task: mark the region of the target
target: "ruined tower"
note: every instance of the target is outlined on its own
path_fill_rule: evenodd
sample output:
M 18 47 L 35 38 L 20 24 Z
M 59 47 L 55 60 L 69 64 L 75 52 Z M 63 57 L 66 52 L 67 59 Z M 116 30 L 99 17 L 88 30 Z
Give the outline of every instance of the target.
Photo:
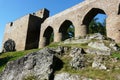
M 18 19 L 15 21 L 11 22 L 7 24 L 6 23 L 6 28 L 5 30 L 3 43 L 5 43 L 8 39 L 12 39 L 15 43 L 15 48 L 17 51 L 30 49 L 37 48 L 38 48 L 39 39 L 40 33 L 41 24 L 48 16 L 49 18 L 49 12 L 48 10 L 44 8 L 44 9 L 38 11 L 34 13 L 30 14 L 24 16 L 19 19 Z

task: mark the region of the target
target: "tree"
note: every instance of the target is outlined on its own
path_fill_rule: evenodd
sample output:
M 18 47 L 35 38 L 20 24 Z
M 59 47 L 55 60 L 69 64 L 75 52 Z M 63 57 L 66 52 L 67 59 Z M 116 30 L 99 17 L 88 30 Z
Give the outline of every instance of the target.
M 52 31 L 50 38 L 50 43 L 54 41 L 54 33 Z
M 70 38 L 74 37 L 74 27 L 75 26 L 71 25 L 70 26 L 67 30 L 68 38 Z
M 101 33 L 102 35 L 106 35 L 106 27 L 105 26 L 106 24 L 105 19 L 103 23 L 99 22 L 97 22 L 98 18 L 94 18 L 89 25 L 89 32 L 90 34 L 97 33 Z

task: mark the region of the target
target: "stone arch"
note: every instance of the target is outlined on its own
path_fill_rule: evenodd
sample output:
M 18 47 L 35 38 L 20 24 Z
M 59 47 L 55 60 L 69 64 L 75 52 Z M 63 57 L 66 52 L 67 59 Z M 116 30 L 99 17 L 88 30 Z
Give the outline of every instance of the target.
M 84 17 L 83 22 L 82 20 L 82 25 L 85 25 L 87 30 L 86 29 L 87 33 L 89 33 L 88 27 L 93 18 L 98 14 L 105 14 L 106 15 L 105 11 L 101 9 L 97 8 L 92 8 Z
M 75 27 L 74 26 L 73 24 L 70 20 L 66 20 L 60 25 L 59 29 L 59 33 L 61 33 L 61 39 L 62 41 L 66 39 L 68 39 L 67 32 L 68 28 L 71 26 Z M 74 38 L 74 35 L 73 36 Z
M 43 36 L 45 39 L 45 46 L 50 44 L 51 41 L 50 40 L 51 37 L 55 37 L 53 35 L 53 28 L 50 26 L 48 26 L 45 30 Z

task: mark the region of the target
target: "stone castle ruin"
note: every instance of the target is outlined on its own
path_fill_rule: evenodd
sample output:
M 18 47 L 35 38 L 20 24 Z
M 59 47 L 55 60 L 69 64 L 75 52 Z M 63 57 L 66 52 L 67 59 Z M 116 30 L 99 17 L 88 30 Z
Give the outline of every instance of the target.
M 49 44 L 50 44 L 50 36 L 53 32 L 54 34 L 54 42 L 59 42 L 63 40 L 64 35 L 68 28 L 71 24 L 74 25 L 75 31 L 75 35 L 73 36 L 77 37 L 84 36 L 89 33 L 88 30 L 88 26 L 93 18 L 98 14 L 101 13 L 101 14 L 105 14 L 107 15 L 106 24 L 106 32 L 107 36 L 111 38 L 117 42 L 118 43 L 120 43 L 120 0 L 85 0 L 85 1 L 70 8 L 66 10 L 51 17 L 49 17 L 49 12 L 47 9 L 43 9 L 32 14 L 29 14 L 13 22 L 7 24 L 6 26 L 3 43 L 5 43 L 7 40 L 12 39 L 15 43 L 15 49 L 18 51 L 44 47 L 45 46 Z

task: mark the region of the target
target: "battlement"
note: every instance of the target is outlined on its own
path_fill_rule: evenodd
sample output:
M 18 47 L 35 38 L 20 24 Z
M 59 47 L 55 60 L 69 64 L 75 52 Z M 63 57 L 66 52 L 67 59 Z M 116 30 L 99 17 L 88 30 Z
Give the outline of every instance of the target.
M 41 18 L 45 20 L 45 19 L 49 17 L 49 10 L 48 10 L 45 8 L 42 9 L 32 14 L 33 15 Z
M 7 26 L 12 27 L 14 23 L 19 22 L 19 21 L 25 19 L 23 18 L 28 19 L 29 19 L 30 15 L 33 16 L 34 16 L 38 17 L 44 21 L 45 19 L 49 17 L 49 10 L 48 10 L 45 8 L 42 9 L 33 13 L 28 14 L 24 16 L 23 16 L 20 18 L 14 21 L 10 22 L 6 24 Z M 20 24 L 21 24 L 21 23 L 20 22 Z

